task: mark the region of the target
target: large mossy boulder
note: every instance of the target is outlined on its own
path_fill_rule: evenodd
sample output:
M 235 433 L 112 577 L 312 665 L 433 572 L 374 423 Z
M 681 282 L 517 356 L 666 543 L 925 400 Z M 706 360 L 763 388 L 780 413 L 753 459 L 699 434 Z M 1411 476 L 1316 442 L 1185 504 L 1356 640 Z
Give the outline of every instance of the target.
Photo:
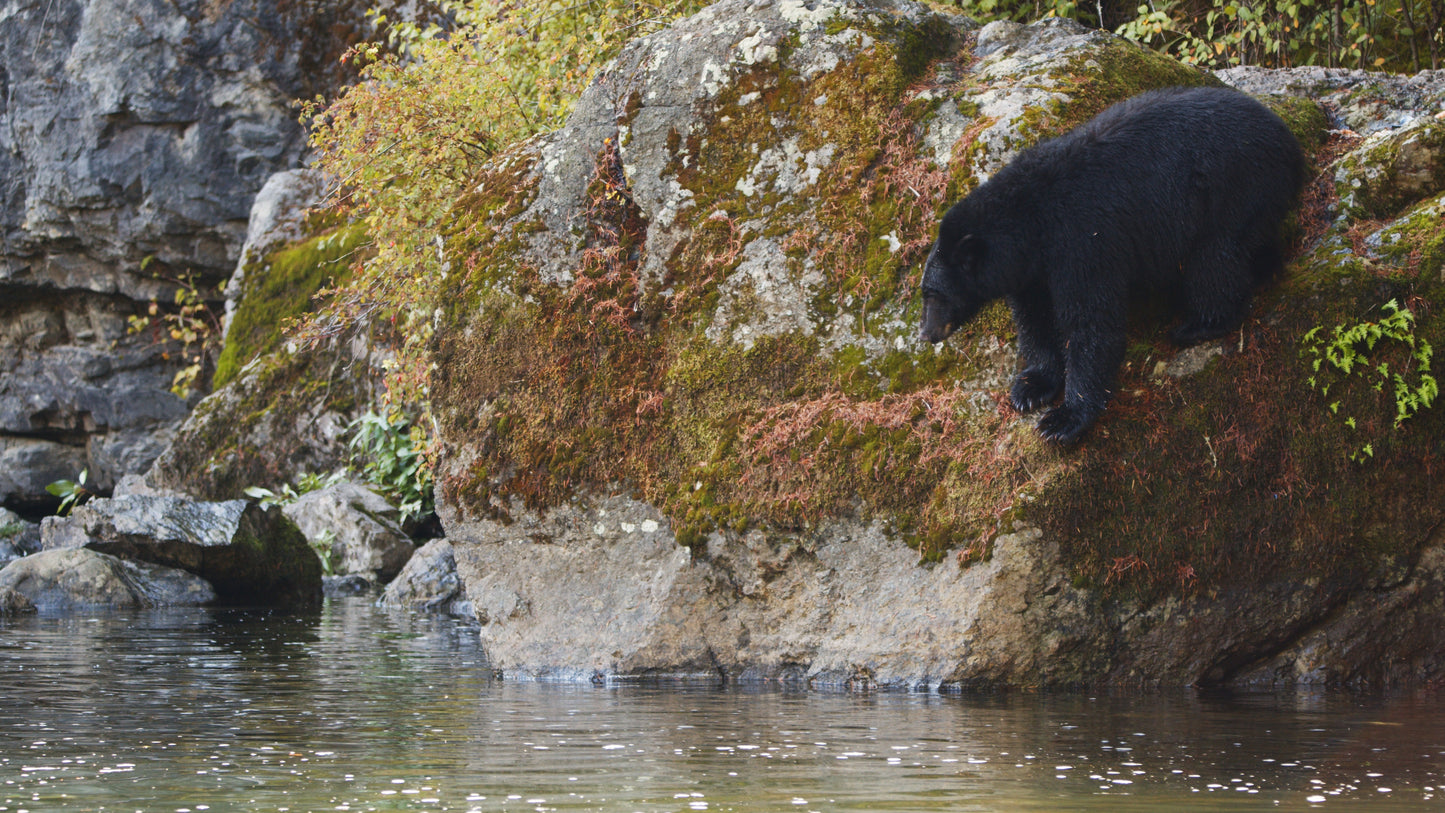
M 1419 347 L 1441 343 L 1439 268 L 1438 176 L 1419 169 L 1421 150 L 1393 177 L 1351 173 L 1352 134 L 1335 132 L 1314 96 L 1343 93 L 1349 114 L 1370 121 L 1367 86 L 1383 88 L 1377 113 L 1404 127 L 1440 109 L 1445 90 L 1331 73 L 1305 91 L 1267 96 L 1321 168 L 1291 231 L 1296 248 L 1286 278 L 1262 293 L 1240 334 L 1182 358 L 1167 342 L 1168 314 L 1156 305 L 1140 309 L 1113 404 L 1080 448 L 1053 449 L 1006 402 L 1015 356 L 1007 310 L 995 306 L 937 350 L 916 343 L 919 270 L 941 211 L 1025 148 L 1147 88 L 1222 81 L 1064 20 L 981 28 L 901 0 L 727 0 L 627 48 L 582 99 L 565 129 L 514 148 L 483 171 L 458 209 L 439 314 L 432 393 L 442 444 L 437 503 L 492 664 L 504 674 L 580 677 L 676 674 L 898 686 L 1410 682 L 1445 673 L 1439 526 L 1445 514 L 1438 477 L 1445 413 L 1428 407 L 1399 422 L 1398 389 L 1361 373 L 1386 367 L 1422 393 Z M 1385 320 L 1390 300 L 1414 313 L 1406 335 L 1360 351 L 1369 362 L 1339 374 L 1310 367 L 1348 328 Z M 1357 213 L 1338 178 L 1361 177 L 1377 205 Z

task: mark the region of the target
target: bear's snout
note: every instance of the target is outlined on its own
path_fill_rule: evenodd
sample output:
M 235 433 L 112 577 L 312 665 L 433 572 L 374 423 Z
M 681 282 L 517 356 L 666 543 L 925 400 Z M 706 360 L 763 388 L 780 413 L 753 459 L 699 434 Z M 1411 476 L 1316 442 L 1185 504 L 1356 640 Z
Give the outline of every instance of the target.
M 921 340 L 934 344 L 941 342 L 948 338 L 959 326 L 958 322 L 951 318 L 952 308 L 948 307 L 945 303 L 931 297 L 925 297 L 923 305 L 923 312 L 919 336 Z

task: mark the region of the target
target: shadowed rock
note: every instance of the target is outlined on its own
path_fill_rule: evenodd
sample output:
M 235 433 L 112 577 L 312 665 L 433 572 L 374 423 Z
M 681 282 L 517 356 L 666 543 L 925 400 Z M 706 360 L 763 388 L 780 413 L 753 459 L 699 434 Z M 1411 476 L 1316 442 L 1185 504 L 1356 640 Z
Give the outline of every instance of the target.
M 374 583 L 386 583 L 396 576 L 417 548 L 396 523 L 397 511 L 384 498 L 367 488 L 351 483 L 341 483 L 305 494 L 282 510 L 297 526 L 317 550 L 329 558 L 331 574 L 339 576 L 359 575 Z
M 95 500 L 75 508 L 68 518 L 47 518 L 42 524 L 42 546 L 48 550 L 83 547 L 123 558 L 178 568 L 200 576 L 214 585 L 218 601 L 233 605 L 307 605 L 320 600 L 321 565 L 298 529 L 277 508 L 265 509 L 247 501 L 199 502 L 171 497 L 134 496 Z
M 398 576 L 387 587 L 378 604 L 388 608 L 403 608 L 426 611 L 435 611 L 470 617 L 474 615 L 471 604 L 467 601 L 465 588 L 459 577 L 454 551 L 451 543 L 444 539 L 434 539 L 418 549 Z

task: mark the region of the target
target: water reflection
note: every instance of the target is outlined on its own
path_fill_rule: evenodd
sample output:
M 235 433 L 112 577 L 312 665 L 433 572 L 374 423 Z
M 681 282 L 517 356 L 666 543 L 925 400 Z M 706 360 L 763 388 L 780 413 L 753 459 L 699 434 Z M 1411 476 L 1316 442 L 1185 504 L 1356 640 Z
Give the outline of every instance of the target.
M 1433 810 L 1442 806 L 1445 706 L 1434 695 L 1373 699 L 1334 695 L 952 696 L 802 692 L 771 688 L 553 686 L 491 681 L 473 632 L 450 621 L 383 614 L 360 601 L 342 601 L 311 617 L 207 610 L 146 611 L 114 616 L 33 617 L 0 621 L 0 810 L 488 810 L 717 811 L 836 810 L 952 811 L 1314 809 Z

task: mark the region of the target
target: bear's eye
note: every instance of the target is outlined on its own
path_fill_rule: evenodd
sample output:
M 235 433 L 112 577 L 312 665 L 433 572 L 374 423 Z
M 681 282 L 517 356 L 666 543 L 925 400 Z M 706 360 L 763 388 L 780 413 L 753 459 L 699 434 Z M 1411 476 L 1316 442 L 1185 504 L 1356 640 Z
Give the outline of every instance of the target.
M 956 243 L 956 260 L 960 266 L 966 266 L 977 262 L 981 259 L 985 247 L 982 238 L 972 234 L 966 234 Z

